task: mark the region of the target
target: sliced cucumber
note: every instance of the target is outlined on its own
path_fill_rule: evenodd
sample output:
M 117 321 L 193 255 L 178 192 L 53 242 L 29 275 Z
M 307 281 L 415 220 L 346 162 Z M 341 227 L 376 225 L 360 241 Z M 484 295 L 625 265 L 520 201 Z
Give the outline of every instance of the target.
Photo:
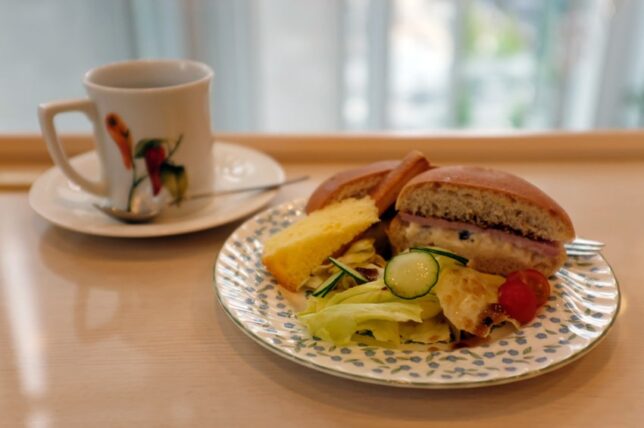
M 339 271 L 332 275 L 323 282 L 319 287 L 315 289 L 312 295 L 317 297 L 320 296 L 324 297 L 334 288 L 345 273 L 344 271 Z
M 440 249 L 432 247 L 415 247 L 410 250 L 414 251 L 430 253 L 436 255 L 444 256 L 455 260 L 465 266 L 469 260 L 462 256 Z
M 403 253 L 391 259 L 385 268 L 384 280 L 386 285 L 393 294 L 404 299 L 413 299 L 427 295 L 438 281 L 440 267 L 434 256 L 430 252 L 420 251 L 416 252 L 411 252 Z
M 358 271 L 339 261 L 329 256 L 329 259 L 334 265 L 347 274 L 356 280 L 357 283 L 360 284 L 368 282 L 368 279 Z

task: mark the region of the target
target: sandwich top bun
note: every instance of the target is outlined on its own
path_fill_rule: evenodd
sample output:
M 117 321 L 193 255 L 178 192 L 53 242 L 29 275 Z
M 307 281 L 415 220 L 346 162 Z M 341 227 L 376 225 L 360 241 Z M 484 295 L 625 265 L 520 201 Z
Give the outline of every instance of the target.
M 379 216 L 386 212 L 390 207 L 394 205 L 401 191 L 410 180 L 416 176 L 428 170 L 430 165 L 424 154 L 419 151 L 415 150 L 406 154 L 402 161 L 385 176 L 373 189 L 369 194 L 378 208 Z
M 368 195 L 372 198 L 378 209 L 379 215 L 381 215 L 394 204 L 402 188 L 414 177 L 430 168 L 429 162 L 421 152 L 415 150 L 410 152 L 400 161 L 394 161 L 390 160 L 373 163 L 366 166 L 340 172 L 331 177 L 318 186 L 309 199 L 305 209 L 307 214 L 320 209 L 330 204 L 349 198 L 361 198 Z
M 319 185 L 310 197 L 305 208 L 307 214 L 320 209 L 330 204 L 349 198 L 360 198 L 369 194 L 383 179 L 388 174 L 401 163 L 397 160 L 387 160 L 370 164 L 366 166 L 340 172 L 329 178 Z
M 450 166 L 433 169 L 416 176 L 402 189 L 396 203 L 396 208 L 401 212 L 424 217 L 434 217 L 447 220 L 470 223 L 484 228 L 489 227 L 510 231 L 528 238 L 556 242 L 567 242 L 573 240 L 575 236 L 574 228 L 568 214 L 556 202 L 537 187 L 522 179 L 506 172 L 470 166 Z

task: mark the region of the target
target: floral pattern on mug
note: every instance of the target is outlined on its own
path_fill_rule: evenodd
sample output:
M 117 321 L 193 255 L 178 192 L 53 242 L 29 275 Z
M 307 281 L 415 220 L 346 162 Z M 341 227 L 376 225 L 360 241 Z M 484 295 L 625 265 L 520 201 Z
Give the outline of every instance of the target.
M 132 145 L 130 131 L 124 121 L 115 113 L 109 113 L 105 119 L 106 126 L 110 136 L 120 150 L 125 168 L 132 171 L 132 181 L 129 192 L 127 210 L 131 211 L 133 197 L 136 189 L 147 177 L 150 181 L 153 195 L 157 196 L 164 187 L 173 198 L 172 204 L 178 204 L 183 200 L 188 184 L 188 179 L 185 167 L 174 163 L 172 157 L 183 141 L 183 134 L 175 141 L 163 138 L 148 138 L 140 139 L 132 151 Z M 147 174 L 138 176 L 134 159 L 144 159 Z
M 171 159 L 183 140 L 183 136 L 181 135 L 174 143 L 167 139 L 154 138 L 146 139 L 141 139 L 136 145 L 134 158 L 144 158 L 148 175 L 151 181 L 153 193 L 156 196 L 160 191 L 162 187 L 170 193 L 174 199 L 173 203 L 178 203 L 182 200 L 188 185 L 188 179 L 184 166 L 175 164 Z
M 106 127 L 111 138 L 117 145 L 123 159 L 124 166 L 128 170 L 132 169 L 133 164 L 131 136 L 129 129 L 123 120 L 115 113 L 111 113 L 106 116 L 105 121 Z

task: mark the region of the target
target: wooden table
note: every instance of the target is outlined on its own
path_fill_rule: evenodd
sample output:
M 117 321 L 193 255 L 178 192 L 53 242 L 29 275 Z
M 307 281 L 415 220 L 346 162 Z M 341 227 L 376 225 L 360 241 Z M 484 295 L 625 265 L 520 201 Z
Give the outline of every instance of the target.
M 617 273 L 623 294 L 623 308 L 614 329 L 596 349 L 574 364 L 531 380 L 483 389 L 440 391 L 400 389 L 358 383 L 319 373 L 282 359 L 251 341 L 230 321 L 216 302 L 211 283 L 212 268 L 223 241 L 241 222 L 203 232 L 167 238 L 132 240 L 99 238 L 66 231 L 50 225 L 30 210 L 25 192 L 0 192 L 0 426 L 63 426 L 343 426 L 386 427 L 429 426 L 558 426 L 575 427 L 640 426 L 644 423 L 644 340 L 640 337 L 644 307 L 644 159 L 628 161 L 542 162 L 508 162 L 491 165 L 519 174 L 546 190 L 568 210 L 580 235 L 607 243 L 605 254 Z M 349 164 L 286 162 L 287 174 L 309 173 L 314 179 L 281 191 L 274 204 L 307 195 L 321 179 Z

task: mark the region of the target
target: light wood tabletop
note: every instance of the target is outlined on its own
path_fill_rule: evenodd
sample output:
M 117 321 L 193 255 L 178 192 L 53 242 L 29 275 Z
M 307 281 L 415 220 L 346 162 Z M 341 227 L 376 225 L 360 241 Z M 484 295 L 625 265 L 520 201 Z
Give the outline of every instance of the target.
M 644 160 L 626 161 L 557 161 L 485 163 L 520 175 L 547 191 L 568 211 L 580 236 L 606 242 L 605 256 L 612 265 L 621 284 L 623 303 L 618 320 L 603 342 L 583 358 L 552 373 L 511 384 L 480 389 L 439 391 L 403 389 L 365 384 L 320 373 L 288 361 L 255 344 L 229 320 L 215 298 L 211 281 L 213 265 L 223 242 L 243 220 L 211 230 L 174 237 L 131 240 L 89 236 L 63 230 L 38 217 L 29 206 L 26 192 L 0 192 L 0 426 L 57 426 L 252 426 L 346 426 L 369 427 L 454 426 L 500 427 L 557 426 L 573 427 L 642 426 L 644 415 L 644 339 L 639 338 L 644 310 Z M 351 163 L 285 163 L 287 175 L 310 174 L 312 180 L 283 189 L 271 204 L 307 196 L 322 179 Z

